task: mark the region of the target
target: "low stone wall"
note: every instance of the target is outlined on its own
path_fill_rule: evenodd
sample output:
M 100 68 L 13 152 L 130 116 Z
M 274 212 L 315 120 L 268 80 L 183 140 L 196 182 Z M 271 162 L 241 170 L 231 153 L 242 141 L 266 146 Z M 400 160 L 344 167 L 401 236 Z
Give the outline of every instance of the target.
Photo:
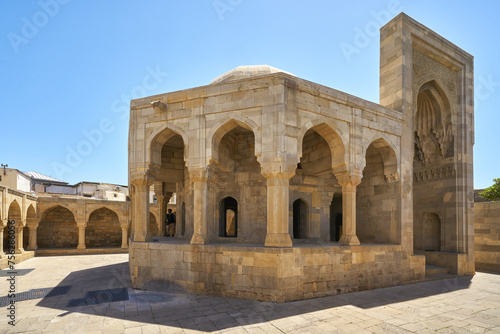
M 448 273 L 453 274 L 462 275 L 467 274 L 465 275 L 474 274 L 473 269 L 469 269 L 467 266 L 467 254 L 463 253 L 454 253 L 446 252 L 428 251 L 416 250 L 414 254 L 425 256 L 426 260 L 426 264 L 438 266 L 443 267 L 448 269 Z
M 306 246 L 290 248 L 271 248 L 260 246 L 230 245 L 196 245 L 173 243 L 142 243 L 130 241 L 129 249 L 130 255 L 129 262 L 133 288 L 140 289 L 215 295 L 273 302 L 284 302 L 398 285 L 423 280 L 425 275 L 425 258 L 421 256 L 410 256 L 397 245 L 367 245 L 346 247 L 336 246 Z
M 474 238 L 475 252 L 475 264 L 477 270 L 482 270 L 500 272 L 500 202 L 476 202 L 474 208 L 474 212 L 475 234 Z
M 97 248 L 75 249 L 39 249 L 34 252 L 36 256 L 52 256 L 73 255 L 78 255 L 101 254 L 113 254 L 128 253 L 128 249 L 120 248 Z
M 35 255 L 33 251 L 25 251 L 24 253 L 20 254 L 15 254 L 15 258 L 14 260 L 15 264 L 17 264 L 27 260 L 33 258 Z M 3 269 L 8 268 L 10 265 L 12 260 L 8 259 L 9 254 L 6 254 L 4 258 L 0 259 L 0 270 Z

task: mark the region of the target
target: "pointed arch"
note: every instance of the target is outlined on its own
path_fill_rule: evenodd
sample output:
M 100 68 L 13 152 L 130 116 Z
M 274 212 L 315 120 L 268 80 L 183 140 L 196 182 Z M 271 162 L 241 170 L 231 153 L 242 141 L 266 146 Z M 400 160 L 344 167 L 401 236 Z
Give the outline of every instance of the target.
M 297 140 L 297 153 L 300 158 L 302 155 L 302 148 L 304 136 L 306 135 L 307 131 L 312 130 L 316 131 L 321 137 L 323 137 L 330 147 L 332 160 L 332 168 L 335 169 L 341 168 L 347 166 L 349 160 L 347 153 L 346 145 L 347 139 L 341 137 L 345 135 L 342 130 L 333 122 L 329 122 L 318 120 L 310 121 L 302 126 L 298 133 Z
M 426 214 L 424 218 L 423 229 L 423 240 L 424 250 L 441 251 L 441 220 L 440 215 L 434 212 L 429 212 L 431 213 Z
M 154 170 L 159 170 L 161 166 L 161 153 L 163 145 L 171 138 L 176 135 L 181 136 L 184 146 L 184 160 L 187 164 L 188 158 L 188 136 L 186 132 L 181 128 L 167 122 L 152 132 L 148 137 L 146 145 L 147 156 L 146 157 L 146 167 L 150 168 Z
M 238 203 L 236 199 L 230 196 L 227 196 L 219 201 L 219 237 L 237 237 L 238 229 Z
M 261 145 L 262 141 L 261 132 L 261 128 L 251 119 L 238 115 L 231 115 L 230 117 L 226 117 L 215 124 L 210 130 L 207 135 L 206 148 L 206 158 L 207 156 L 206 164 L 208 165 L 212 159 L 219 162 L 218 151 L 217 149 L 223 137 L 229 132 L 238 126 L 246 129 L 252 132 L 254 136 L 255 150 L 254 154 L 258 159 L 261 155 L 262 151 Z
M 37 214 L 37 209 L 36 202 L 32 203 L 27 202 L 30 204 L 27 204 L 25 213 L 25 217 L 28 218 L 29 215 L 33 216 L 35 218 Z
M 430 80 L 421 85 L 417 94 L 414 118 L 414 124 L 416 157 L 424 165 L 435 162 L 441 158 L 445 158 L 450 147 L 453 141 L 453 131 L 450 102 L 446 94 L 436 80 Z
M 85 233 L 85 242 L 87 247 L 108 247 L 112 246 L 117 247 L 121 246 L 122 242 L 122 231 L 118 214 L 113 210 L 107 207 L 103 206 L 91 212 L 89 216 Z
M 294 201 L 292 205 L 292 211 L 293 215 L 292 219 L 293 223 L 293 239 L 305 239 L 309 237 L 308 229 L 309 225 L 308 216 L 308 203 L 304 199 L 300 197 Z
M 26 219 L 28 224 L 33 223 L 36 221 L 36 210 L 32 203 L 30 204 L 27 209 L 26 212 Z
M 419 105 L 418 96 L 424 93 L 429 103 L 433 103 L 433 108 L 440 114 L 437 115 L 438 119 L 436 119 L 444 125 L 447 123 L 451 123 L 451 110 L 450 99 L 442 88 L 442 86 L 437 79 L 427 79 L 419 86 L 417 93 L 417 105 L 414 111 L 415 115 L 418 113 L 418 103 Z
M 114 213 L 118 218 L 119 216 L 119 214 L 115 210 L 108 207 L 104 205 L 100 206 L 99 206 L 92 210 L 89 210 L 89 212 L 87 212 L 85 219 L 85 221 L 87 221 L 89 220 L 91 215 L 98 210 L 105 209 L 106 209 Z
M 78 244 L 78 229 L 75 217 L 76 217 L 72 210 L 65 206 L 57 204 L 47 209 L 43 212 L 42 218 L 37 229 L 37 244 L 39 248 L 51 248 L 68 247 L 75 248 Z
M 72 209 L 71 207 L 61 203 L 56 203 L 58 204 L 52 204 L 43 210 L 43 212 L 39 207 L 40 214 L 40 218 L 44 218 L 47 213 L 52 210 L 58 207 L 60 207 L 68 210 L 73 216 L 76 220 L 77 215 L 76 210 Z
M 8 219 L 9 221 L 14 219 L 16 221 L 16 225 L 17 225 L 21 222 L 22 216 L 21 210 L 21 206 L 16 199 L 15 199 L 10 202 L 8 212 Z
M 396 146 L 391 141 L 383 137 L 379 137 L 365 142 L 362 149 L 362 156 L 365 157 L 367 151 L 370 146 L 372 146 L 378 150 L 382 158 L 384 167 L 384 174 L 386 181 L 391 182 L 398 181 L 400 176 L 399 159 L 397 152 Z

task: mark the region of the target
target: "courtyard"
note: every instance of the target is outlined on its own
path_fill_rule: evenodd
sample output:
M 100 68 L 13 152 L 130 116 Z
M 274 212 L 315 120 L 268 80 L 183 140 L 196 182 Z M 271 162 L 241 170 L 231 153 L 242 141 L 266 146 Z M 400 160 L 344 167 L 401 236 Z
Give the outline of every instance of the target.
M 7 269 L 0 271 L 0 298 L 2 319 L 0 333 L 197 333 L 201 332 L 218 333 L 488 333 L 500 333 L 500 275 L 491 273 L 479 272 L 474 276 L 451 277 L 446 279 L 278 304 L 212 296 L 135 290 L 131 288 L 127 254 L 36 257 L 15 266 L 15 290 L 19 300 L 15 304 L 15 326 L 8 325 L 7 295 L 10 275 Z

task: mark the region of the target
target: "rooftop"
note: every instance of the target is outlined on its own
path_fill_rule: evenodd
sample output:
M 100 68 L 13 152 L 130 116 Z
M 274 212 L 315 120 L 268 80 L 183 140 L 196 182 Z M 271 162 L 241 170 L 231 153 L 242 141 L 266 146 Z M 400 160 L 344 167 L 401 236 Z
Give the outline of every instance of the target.
M 23 173 L 35 180 L 39 180 L 43 181 L 54 182 L 65 184 L 69 184 L 67 182 L 57 179 L 47 176 L 46 175 L 31 171 L 32 172 L 29 172 Z
M 212 81 L 211 84 L 225 83 L 262 75 L 277 73 L 287 73 L 285 74 L 294 75 L 290 73 L 267 65 L 247 65 L 245 66 L 239 66 L 219 76 Z

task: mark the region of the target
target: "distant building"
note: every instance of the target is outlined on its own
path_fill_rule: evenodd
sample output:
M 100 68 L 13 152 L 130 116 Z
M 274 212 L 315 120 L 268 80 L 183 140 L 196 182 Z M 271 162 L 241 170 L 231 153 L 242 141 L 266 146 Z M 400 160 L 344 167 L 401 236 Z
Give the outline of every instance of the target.
M 31 178 L 31 191 L 42 193 L 63 193 L 72 194 L 72 186 L 66 182 L 35 172 L 31 171 L 31 172 L 24 173 Z
M 27 192 L 31 192 L 31 180 L 30 176 L 16 169 L 8 168 L 2 168 L 0 171 L 0 185 L 6 186 L 16 190 Z

